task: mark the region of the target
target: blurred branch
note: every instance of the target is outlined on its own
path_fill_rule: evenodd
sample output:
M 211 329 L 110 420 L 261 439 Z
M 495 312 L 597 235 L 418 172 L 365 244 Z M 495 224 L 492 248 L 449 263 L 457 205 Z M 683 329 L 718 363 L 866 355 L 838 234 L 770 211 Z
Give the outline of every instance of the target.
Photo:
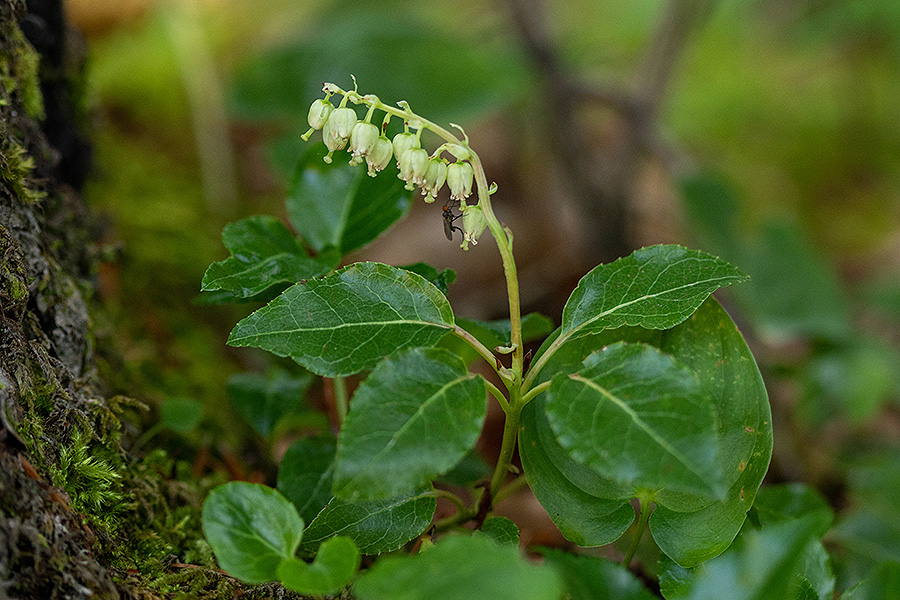
M 234 214 L 237 201 L 238 187 L 234 170 L 234 160 L 230 138 L 222 84 L 216 72 L 215 62 L 201 29 L 202 17 L 195 3 L 182 4 L 174 1 L 165 5 L 165 20 L 178 64 L 190 110 L 190 114 L 200 163 L 203 188 L 207 208 L 230 216 Z
M 670 0 L 629 89 L 622 89 L 610 84 L 591 83 L 580 80 L 563 66 L 547 28 L 546 7 L 542 0 L 506 0 L 517 31 L 541 78 L 550 121 L 548 136 L 583 216 L 588 249 L 599 260 L 607 261 L 629 253 L 635 245 L 629 240 L 627 216 L 631 184 L 644 156 L 654 156 L 672 167 L 677 155 L 660 140 L 657 124 L 657 115 L 676 64 L 693 34 L 702 26 L 714 6 L 715 0 Z M 578 110 L 585 103 L 599 104 L 610 109 L 622 120 L 625 132 L 620 142 L 609 148 L 595 148 L 590 144 Z

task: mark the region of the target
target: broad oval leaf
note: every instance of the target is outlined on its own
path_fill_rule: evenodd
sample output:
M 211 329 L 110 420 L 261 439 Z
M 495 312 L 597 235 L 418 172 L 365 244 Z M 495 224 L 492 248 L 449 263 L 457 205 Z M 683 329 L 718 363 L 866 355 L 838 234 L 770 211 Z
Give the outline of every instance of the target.
M 270 303 L 239 322 L 228 339 L 229 345 L 258 347 L 281 356 L 289 356 L 313 372 L 325 376 L 344 376 L 371 368 L 385 356 L 405 347 L 433 345 L 454 325 L 453 313 L 445 296 L 435 287 L 416 274 L 380 263 L 363 262 L 350 265 L 331 275 L 296 284 Z
M 890 561 L 881 564 L 875 569 L 862 581 L 848 590 L 841 596 L 839 600 L 879 600 L 900 597 L 900 562 Z
M 531 489 L 554 523 L 567 539 L 581 546 L 600 546 L 613 542 L 623 534 L 635 518 L 634 510 L 627 500 L 635 495 L 633 488 L 618 485 L 573 459 L 560 445 L 551 429 L 544 410 L 545 398 L 541 395 L 523 408 L 519 441 L 519 451 L 524 471 Z
M 583 277 L 567 302 L 563 312 L 561 332 L 564 338 L 628 325 L 654 329 L 667 329 L 679 324 L 691 315 L 715 289 L 745 281 L 747 277 L 731 264 L 706 253 L 673 245 L 657 245 L 640 249 L 628 256 L 607 264 L 599 265 Z
M 332 437 L 306 437 L 293 443 L 285 453 L 279 465 L 276 486 L 279 492 L 296 506 L 302 518 L 307 522 L 311 522 L 333 497 L 331 493 L 336 447 L 336 440 Z
M 288 215 L 295 229 L 318 251 L 330 245 L 346 254 L 370 242 L 408 212 L 411 205 L 411 193 L 404 189 L 404 183 L 394 176 L 368 177 L 365 165 L 348 165 L 344 154 L 338 155 L 330 165 L 322 161 L 328 150 L 322 142 L 309 147 L 299 162 L 286 199 Z
M 285 559 L 277 568 L 278 579 L 288 588 L 303 594 L 318 596 L 335 593 L 348 584 L 359 568 L 360 562 L 360 553 L 353 541 L 345 537 L 334 537 L 323 542 L 313 562 L 307 563 L 297 558 Z
M 754 510 L 760 524 L 764 526 L 797 518 L 814 516 L 819 525 L 814 533 L 820 538 L 827 533 L 834 521 L 834 511 L 825 499 L 814 488 L 801 483 L 790 484 L 768 485 L 760 489 L 754 504 Z
M 202 511 L 202 524 L 204 533 L 212 548 L 221 568 L 233 576 L 249 583 L 261 583 L 277 579 L 277 567 L 284 559 L 293 558 L 303 536 L 303 522 L 294 506 L 275 490 L 264 485 L 241 482 L 231 482 L 218 487 L 211 492 L 204 503 Z
M 357 388 L 351 403 L 351 409 L 342 427 L 339 440 L 333 490 L 337 497 L 355 500 L 384 499 L 425 485 L 457 464 L 475 444 L 486 416 L 486 394 L 484 380 L 469 372 L 461 359 L 442 349 L 413 348 L 387 358 L 378 364 L 366 380 Z
M 765 387 L 751 352 L 731 319 L 714 298 L 709 298 L 687 321 L 670 330 L 657 331 L 634 327 L 606 331 L 566 342 L 549 360 L 538 381 L 547 380 L 559 373 L 570 373 L 579 369 L 584 358 L 596 349 L 621 340 L 651 344 L 672 355 L 697 374 L 705 395 L 711 398 L 718 426 L 720 457 L 728 490 L 724 500 L 711 503 L 704 499 L 666 492 L 656 494 L 657 509 L 651 516 L 650 525 L 653 536 L 663 551 L 683 565 L 692 566 L 719 554 L 729 546 L 741 527 L 767 469 L 772 451 L 771 417 Z M 576 463 L 571 459 L 566 463 L 563 450 L 547 439 L 552 437 L 530 423 L 530 404 L 523 412 L 523 428 L 520 445 L 526 474 L 536 494 L 567 538 L 582 545 L 584 539 L 594 539 L 595 523 L 587 519 L 594 501 L 619 497 L 622 506 L 633 494 L 626 490 L 617 494 L 598 482 L 601 478 L 595 474 L 593 487 L 587 488 L 571 465 Z M 532 441 L 549 450 L 537 454 L 543 459 L 530 464 Z M 592 494 L 574 494 L 577 488 L 593 490 Z M 597 506 L 603 513 L 611 509 L 605 501 Z M 568 504 L 565 499 L 569 495 L 580 499 L 578 503 Z M 568 491 L 564 494 L 554 493 L 561 485 Z M 543 414 L 539 404 L 533 409 L 536 415 Z M 581 465 L 582 473 L 591 471 Z M 542 402 L 540 396 L 531 403 Z
M 204 274 L 201 290 L 205 292 L 220 291 L 228 292 L 236 299 L 245 299 L 253 297 L 278 284 L 294 283 L 302 279 L 321 276 L 331 271 L 337 264 L 339 257 L 334 253 L 326 253 L 314 258 L 310 257 L 300 241 L 277 218 L 266 216 L 252 216 L 237 222 L 226 225 L 222 233 L 223 242 L 232 255 L 223 261 L 212 263 Z
M 770 409 L 765 385 L 749 348 L 732 320 L 714 299 L 709 299 L 685 324 L 661 335 L 659 345 L 664 351 L 672 353 L 699 375 L 705 395 L 711 399 L 716 415 L 720 445 L 720 458 L 728 489 L 724 499 L 707 506 L 678 506 L 664 495 L 657 498 L 658 508 L 651 516 L 650 525 L 653 536 L 663 551 L 684 566 L 692 566 L 720 554 L 729 546 L 741 527 L 767 469 L 772 455 L 773 439 Z
M 480 529 L 476 530 L 474 535 L 482 535 L 491 539 L 499 545 L 507 545 L 518 546 L 520 539 L 520 531 L 517 525 L 513 521 L 508 518 L 500 516 L 489 516 L 485 520 Z
M 360 576 L 354 585 L 354 596 L 360 600 L 470 600 L 478 598 L 529 600 L 559 600 L 562 590 L 557 573 L 549 566 L 532 564 L 523 559 L 515 546 L 496 544 L 485 536 L 454 536 L 445 538 L 427 551 L 410 556 L 387 557 L 378 561 L 373 568 Z
M 241 373 L 230 376 L 227 380 L 226 388 L 233 405 L 249 424 L 264 437 L 269 437 L 280 420 L 297 409 L 303 402 L 306 391 L 313 382 L 313 374 L 306 372 L 294 375 L 281 370 L 276 370 L 264 376 L 252 373 Z
M 673 358 L 648 345 L 618 343 L 591 354 L 585 361 L 585 367 L 580 373 L 555 376 L 546 396 L 546 410 L 549 422 L 560 443 L 575 459 L 604 476 L 624 484 L 651 490 L 665 489 L 712 498 L 723 492 L 720 470 L 714 413 L 709 399 L 703 395 L 697 377 Z
M 353 540 L 362 554 L 377 554 L 396 550 L 423 532 L 431 522 L 436 506 L 433 488 L 429 487 L 388 500 L 355 502 L 333 499 L 308 526 L 304 534 L 302 549 L 308 551 L 315 550 L 324 540 L 334 536 L 346 536 Z
M 623 566 L 602 558 L 590 556 L 573 554 L 553 549 L 542 549 L 541 554 L 551 566 L 557 570 L 562 577 L 567 594 L 566 598 L 573 600 L 593 600 L 597 599 L 620 600 L 656 600 L 656 596 L 643 586 L 640 580 Z
M 436 286 L 442 293 L 447 294 L 450 285 L 456 281 L 457 275 L 453 269 L 445 269 L 439 272 L 435 267 L 423 262 L 419 262 L 412 264 L 399 266 L 399 268 L 419 274 L 428 281 Z
M 783 522 L 758 530 L 749 529 L 743 532 L 725 553 L 701 565 L 691 572 L 686 572 L 675 567 L 677 573 L 674 578 L 661 573 L 661 581 L 669 581 L 665 588 L 671 592 L 667 597 L 671 600 L 717 600 L 723 597 L 723 591 L 727 590 L 728 598 L 736 600 L 765 600 L 791 598 L 797 585 L 803 551 L 809 542 L 814 539 L 815 520 L 807 517 Z

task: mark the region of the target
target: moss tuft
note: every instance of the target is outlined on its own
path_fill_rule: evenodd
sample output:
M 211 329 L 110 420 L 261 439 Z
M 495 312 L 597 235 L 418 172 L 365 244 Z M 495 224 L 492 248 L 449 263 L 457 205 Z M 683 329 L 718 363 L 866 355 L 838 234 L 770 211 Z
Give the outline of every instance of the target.
M 33 204 L 45 198 L 45 192 L 36 188 L 30 177 L 31 173 L 34 168 L 34 160 L 22 146 L 7 138 L 0 142 L 0 178 L 10 186 L 14 195 L 29 204 Z

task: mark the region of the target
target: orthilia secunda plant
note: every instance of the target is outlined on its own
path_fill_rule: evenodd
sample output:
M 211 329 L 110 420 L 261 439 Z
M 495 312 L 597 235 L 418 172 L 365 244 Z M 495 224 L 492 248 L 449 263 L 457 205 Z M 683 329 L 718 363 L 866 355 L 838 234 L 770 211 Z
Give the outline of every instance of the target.
M 452 207 L 459 207 L 460 215 L 449 214 L 462 217 L 463 231 L 462 249 L 468 250 L 470 244 L 475 245 L 485 228 L 489 229 L 503 252 L 505 247 L 511 259 L 512 234 L 497 221 L 491 208 L 490 197 L 496 189 L 495 185 L 489 186 L 478 156 L 470 147 L 468 137 L 459 125 L 450 124 L 461 133 L 462 139 L 446 129 L 414 113 L 406 101 L 397 102 L 399 108 L 383 104 L 375 94 L 362 95 L 356 90 L 344 90 L 332 83 L 324 83 L 325 98 L 315 100 L 310 107 L 308 118 L 310 129 L 300 137 L 305 141 L 319 129 L 329 152 L 323 159 L 331 164 L 335 152 L 346 148 L 351 155 L 350 164 L 354 165 L 366 161 L 369 175 L 374 177 L 395 159 L 401 180 L 405 181 L 407 190 L 420 189 L 426 203 L 433 203 L 445 183 L 449 189 Z M 444 141 L 430 154 L 422 145 L 422 133 L 427 129 Z M 389 141 L 385 133 L 392 117 L 403 119 L 404 130 Z M 385 113 L 380 128 L 371 122 L 376 111 Z M 354 108 L 348 105 L 359 105 L 366 108 L 365 118 L 360 119 Z M 477 202 L 471 205 L 466 202 L 473 192 L 473 181 L 477 187 Z M 331 101 L 333 95 L 342 97 L 336 109 Z
M 201 289 L 228 300 L 267 303 L 236 324 L 227 341 L 230 346 L 259 348 L 293 360 L 307 371 L 302 379 L 279 373 L 266 380 L 239 378 L 235 401 L 262 435 L 273 436 L 280 403 L 289 419 L 312 374 L 326 378 L 333 414 L 323 434 L 297 439 L 279 464 L 277 489 L 236 481 L 213 490 L 203 507 L 203 529 L 223 570 L 252 583 L 276 580 L 301 593 L 322 597 L 350 584 L 359 600 L 394 599 L 398 579 L 411 588 L 411 597 L 433 597 L 435 588 L 455 597 L 477 597 L 485 589 L 531 590 L 530 600 L 559 600 L 562 582 L 579 570 L 608 569 L 587 555 L 577 556 L 579 567 L 554 571 L 553 563 L 570 564 L 561 552 L 544 553 L 546 565 L 528 565 L 507 544 L 519 541 L 514 523 L 492 514 L 497 504 L 527 485 L 565 537 L 576 546 L 610 545 L 631 530 L 621 565 L 631 565 L 646 530 L 676 569 L 691 568 L 725 551 L 741 530 L 772 455 L 772 432 L 768 398 L 756 364 L 734 322 L 710 294 L 747 279 L 736 267 L 704 252 L 667 244 L 648 247 L 586 273 L 567 300 L 559 326 L 536 312 L 522 317 L 512 233 L 500 224 L 491 207 L 492 186 L 463 129 L 456 134 L 413 112 L 406 101 L 390 107 L 376 97 L 328 83 L 309 109 L 307 138 L 320 129 L 330 164 L 336 151 L 347 149 L 353 167 L 321 165 L 322 147 L 310 148 L 301 160 L 285 204 L 297 237 L 275 217 L 258 215 L 227 225 L 222 239 L 233 256 L 209 266 Z M 418 188 L 429 204 L 446 185 L 451 196 L 441 212 L 446 238 L 461 229 L 465 250 L 487 229 L 498 244 L 507 286 L 509 318 L 485 323 L 456 316 L 448 298 L 446 275 L 423 263 L 400 267 L 369 261 L 339 266 L 345 257 L 388 229 L 391 205 Z M 504 421 L 500 452 L 484 470 L 465 465 L 480 437 L 491 398 L 500 406 Z M 400 180 L 369 180 L 360 165 L 374 178 L 394 160 Z M 404 130 L 389 140 L 385 133 L 391 118 L 401 118 Z M 452 512 L 435 520 L 438 497 L 448 501 Z M 368 560 L 360 575 L 361 555 L 391 554 L 387 560 Z M 590 597 L 610 595 L 605 587 L 588 591 Z M 351 396 L 346 377 L 360 377 Z M 527 351 L 525 343 L 543 339 L 542 346 Z M 385 219 L 372 219 L 372 210 L 383 210 Z M 483 358 L 480 372 L 468 367 Z

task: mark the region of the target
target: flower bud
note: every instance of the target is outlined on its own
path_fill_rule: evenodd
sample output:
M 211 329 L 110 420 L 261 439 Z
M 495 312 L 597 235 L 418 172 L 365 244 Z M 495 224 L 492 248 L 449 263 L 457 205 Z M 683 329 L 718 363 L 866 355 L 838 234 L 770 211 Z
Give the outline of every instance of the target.
M 408 132 L 402 132 L 393 137 L 393 153 L 397 160 L 399 166 L 399 162 L 404 153 L 408 150 L 415 147 L 419 147 L 419 143 L 416 135 Z
M 477 239 L 483 232 L 487 224 L 484 214 L 480 206 L 470 206 L 463 212 L 464 248 L 470 241 L 473 245 L 477 245 Z
M 455 200 L 463 201 L 471 195 L 474 175 L 473 169 L 469 163 L 465 162 L 457 162 L 450 165 L 447 172 L 447 183 L 450 189 L 452 199 Z
M 337 139 L 342 139 L 345 143 L 349 138 L 358 120 L 357 113 L 351 108 L 346 107 L 334 109 L 328 119 L 328 122 L 331 126 L 331 135 Z
M 435 199 L 440 189 L 444 184 L 447 174 L 447 165 L 442 159 L 434 158 L 428 161 L 425 177 L 425 181 L 422 185 L 422 194 L 425 196 L 430 196 L 430 198 L 426 198 L 426 202 L 430 202 Z
M 344 148 L 346 144 L 346 139 L 336 137 L 333 133 L 331 120 L 329 119 L 324 125 L 322 130 L 323 140 L 329 152 L 328 156 L 325 157 L 325 162 L 330 163 L 331 161 L 331 153 Z
M 309 126 L 315 130 L 322 129 L 334 109 L 334 107 L 328 99 L 316 99 L 309 108 L 308 119 Z
M 470 150 L 458 144 L 452 143 L 448 143 L 444 145 L 444 149 L 451 154 L 460 161 L 464 161 L 470 159 L 472 155 Z
M 379 131 L 376 125 L 360 121 L 353 127 L 350 137 L 350 149 L 354 157 L 367 156 L 379 137 Z
M 368 166 L 368 174 L 373 177 L 380 171 L 384 169 L 389 163 L 392 157 L 393 151 L 393 144 L 384 136 L 380 136 L 375 142 L 366 158 Z
M 424 182 L 429 160 L 427 151 L 421 148 L 411 148 L 400 156 L 399 161 L 400 173 L 399 177 L 406 182 L 418 185 L 422 185 Z

